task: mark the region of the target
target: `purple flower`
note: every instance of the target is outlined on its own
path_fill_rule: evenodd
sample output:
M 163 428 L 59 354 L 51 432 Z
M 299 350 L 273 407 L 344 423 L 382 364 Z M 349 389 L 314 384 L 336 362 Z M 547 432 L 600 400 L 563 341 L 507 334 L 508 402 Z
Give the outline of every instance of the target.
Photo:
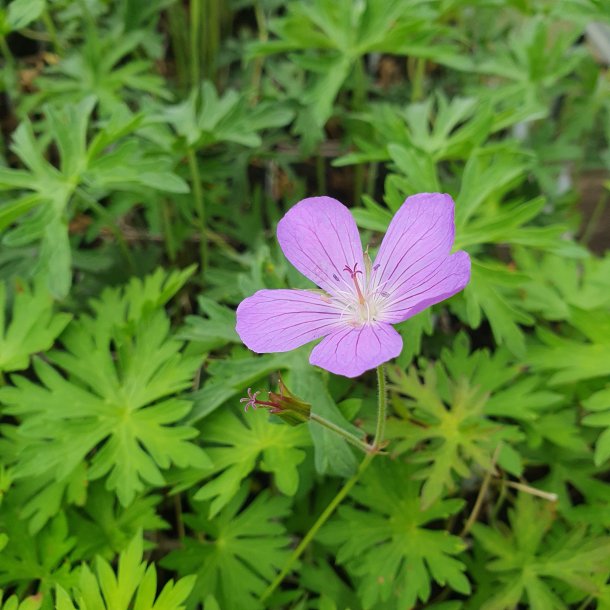
M 323 290 L 261 290 L 242 301 L 237 310 L 237 332 L 246 346 L 257 353 L 282 352 L 291 350 L 322 337 L 311 353 L 310 363 L 340 375 L 355 377 L 399 355 L 403 340 L 391 325 L 405 320 L 462 290 L 470 280 L 470 258 L 463 250 L 450 255 L 454 239 L 454 202 L 448 194 L 423 193 L 407 198 L 392 220 L 373 264 L 362 246 L 355 222 L 347 207 L 331 197 L 315 197 L 302 200 L 289 210 L 278 224 L 277 236 L 285 256 L 304 275 Z

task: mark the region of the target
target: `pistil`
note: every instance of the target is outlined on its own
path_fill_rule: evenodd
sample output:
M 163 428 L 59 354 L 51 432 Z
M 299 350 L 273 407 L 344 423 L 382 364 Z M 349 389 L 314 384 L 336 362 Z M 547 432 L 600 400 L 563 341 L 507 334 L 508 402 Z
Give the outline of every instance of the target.
M 357 270 L 357 263 L 355 263 L 353 270 L 346 263 L 344 270 L 348 272 L 350 276 L 354 283 L 358 297 L 359 303 L 364 306 L 365 303 L 365 299 L 358 282 L 357 273 L 362 275 L 362 271 Z

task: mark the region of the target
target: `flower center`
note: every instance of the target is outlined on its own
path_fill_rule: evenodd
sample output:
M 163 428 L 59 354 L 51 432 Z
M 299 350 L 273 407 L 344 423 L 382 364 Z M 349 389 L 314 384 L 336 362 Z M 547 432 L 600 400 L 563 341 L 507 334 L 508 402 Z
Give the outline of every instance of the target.
M 380 265 L 371 266 L 369 256 L 365 251 L 365 272 L 358 269 L 358 262 L 351 266 L 347 262 L 342 270 L 349 275 L 355 290 L 338 290 L 333 298 L 342 310 L 342 318 L 349 323 L 358 327 L 363 325 L 381 321 L 384 305 L 389 295 L 380 290 L 380 286 L 375 287 L 374 275 Z M 333 275 L 334 279 L 339 283 L 339 276 Z M 350 286 L 345 281 L 343 286 Z

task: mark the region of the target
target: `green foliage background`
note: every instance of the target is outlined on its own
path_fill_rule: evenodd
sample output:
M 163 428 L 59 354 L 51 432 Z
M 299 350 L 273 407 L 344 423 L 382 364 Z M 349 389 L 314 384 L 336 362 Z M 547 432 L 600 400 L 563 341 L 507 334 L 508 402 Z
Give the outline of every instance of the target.
M 610 257 L 610 221 L 606 209 L 610 155 L 610 60 L 600 40 L 610 43 L 610 4 L 605 0 L 11 0 L 0 8 L 1 94 L 0 119 L 0 590 L 1 610 L 257 610 L 399 610 L 610 609 Z M 426 191 L 448 191 L 456 201 L 456 247 L 470 252 L 473 278 L 463 293 L 399 325 L 406 349 L 388 369 L 390 411 L 387 454 L 377 456 L 278 588 L 268 588 L 297 545 L 362 459 L 354 447 L 314 423 L 291 427 L 261 410 L 244 414 L 238 401 L 248 388 L 275 390 L 279 371 L 291 391 L 312 404 L 314 412 L 359 435 L 375 430 L 375 375 L 350 380 L 310 367 L 307 348 L 287 354 L 256 356 L 241 345 L 234 329 L 234 308 L 260 287 L 308 287 L 285 260 L 274 238 L 275 222 L 301 197 L 328 193 L 349 204 L 372 251 L 406 195 Z

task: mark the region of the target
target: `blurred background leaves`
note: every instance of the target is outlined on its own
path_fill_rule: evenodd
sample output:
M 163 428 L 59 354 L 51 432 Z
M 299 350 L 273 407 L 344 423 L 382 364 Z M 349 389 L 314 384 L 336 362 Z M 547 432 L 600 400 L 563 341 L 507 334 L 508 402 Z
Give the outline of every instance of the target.
M 2 610 L 144 610 L 276 608 L 331 610 L 574 608 L 610 608 L 608 555 L 610 427 L 610 209 L 610 9 L 603 0 L 155 0 L 10 0 L 0 6 L 0 581 Z M 373 255 L 394 212 L 409 194 L 445 191 L 456 200 L 456 248 L 468 250 L 473 262 L 472 281 L 463 293 L 398 325 L 406 348 L 388 370 L 390 406 L 387 455 L 379 456 L 280 587 L 264 602 L 259 601 L 295 546 L 356 467 L 359 457 L 343 439 L 313 424 L 292 428 L 263 411 L 242 413 L 238 400 L 248 389 L 276 390 L 277 374 L 320 415 L 361 435 L 374 432 L 374 376 L 349 381 L 309 366 L 306 350 L 257 357 L 240 344 L 234 329 L 234 307 L 258 288 L 311 287 L 285 260 L 274 237 L 275 224 L 288 208 L 305 195 L 330 194 L 350 206 Z

